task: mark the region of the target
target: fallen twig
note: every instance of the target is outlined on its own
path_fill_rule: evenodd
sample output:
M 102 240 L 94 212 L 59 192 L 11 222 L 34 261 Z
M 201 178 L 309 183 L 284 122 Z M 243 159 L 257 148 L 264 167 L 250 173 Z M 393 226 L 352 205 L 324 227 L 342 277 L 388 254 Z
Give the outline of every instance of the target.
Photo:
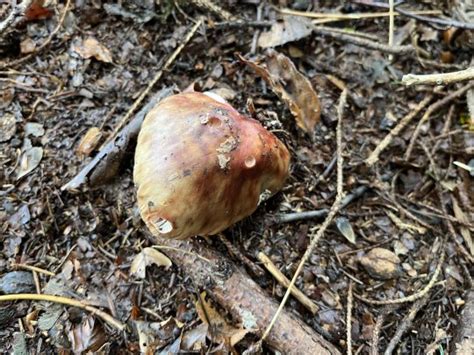
M 401 338 L 411 325 L 413 320 L 420 309 L 428 302 L 429 298 L 426 294 L 425 296 L 414 303 L 411 307 L 408 313 L 401 322 L 398 326 L 395 333 L 384 352 L 384 355 L 391 355 L 397 344 L 400 342 Z
M 402 83 L 408 86 L 413 85 L 426 84 L 445 85 L 458 82 L 466 81 L 474 79 L 474 67 L 471 67 L 464 70 L 448 73 L 434 74 L 420 75 L 410 74 L 404 75 L 402 79 Z
M 415 11 L 411 11 L 399 8 L 403 1 L 396 3 L 395 6 L 395 11 L 402 15 L 407 17 L 416 19 L 420 21 L 426 22 L 430 24 L 436 24 L 445 26 L 450 27 L 455 27 L 465 29 L 474 29 L 474 25 L 471 23 L 457 21 L 453 19 L 445 19 L 435 18 L 423 16 Z M 389 7 L 387 3 L 379 2 L 371 0 L 352 0 L 353 3 L 380 8 L 386 9 Z
M 229 21 L 213 23 L 212 25 L 209 25 L 209 28 L 223 29 L 232 28 L 245 28 L 249 27 L 262 28 L 266 28 L 270 27 L 275 23 L 271 21 L 252 21 L 238 20 L 236 21 Z
M 222 19 L 227 21 L 231 21 L 236 19 L 237 18 L 227 11 L 223 9 L 209 0 L 191 0 L 190 2 L 194 5 L 200 8 L 208 11 L 212 13 Z
M 48 46 L 54 37 L 60 30 L 63 24 L 71 2 L 71 0 L 67 0 L 62 14 L 54 30 L 50 34 L 46 40 L 39 46 L 34 49 L 34 51 L 19 59 L 8 62 L 0 62 L 0 68 L 3 68 L 20 64 L 28 60 L 34 55 L 38 53 Z M 27 2 L 29 1 L 24 1 Z
M 380 154 L 392 141 L 412 120 L 419 112 L 425 108 L 432 99 L 432 95 L 427 95 L 415 108 L 415 109 L 402 118 L 398 124 L 390 131 L 378 145 L 370 155 L 364 162 L 369 166 L 374 165 L 379 159 Z
M 347 90 L 344 90 L 341 95 L 338 107 L 337 106 L 338 118 L 338 122 L 336 131 L 337 153 L 337 193 L 336 198 L 326 218 L 316 233 L 312 236 L 311 241 L 297 268 L 289 286 L 279 306 L 270 323 L 262 336 L 263 341 L 270 333 L 285 305 L 298 277 L 302 270 L 304 265 L 314 250 L 318 242 L 340 209 L 342 200 L 344 196 L 343 185 L 343 172 L 342 141 L 342 120 L 343 112 L 347 99 Z
M 395 14 L 394 9 L 394 0 L 389 0 L 389 32 L 388 43 L 389 47 L 392 47 L 394 44 L 394 30 L 395 26 L 394 19 Z M 391 58 L 393 57 L 389 56 L 389 60 L 393 59 Z
M 68 298 L 63 296 L 59 296 L 44 294 L 9 294 L 7 295 L 0 295 L 0 302 L 23 300 L 27 300 L 44 301 L 63 304 L 80 308 L 92 313 L 98 316 L 111 325 L 120 330 L 125 330 L 125 325 L 108 314 L 101 310 L 92 306 L 88 305 L 81 301 Z
M 67 183 L 61 187 L 62 191 L 76 189 L 82 185 L 87 183 L 91 185 L 97 185 L 108 180 L 116 174 L 129 142 L 137 136 L 144 118 L 149 111 L 160 101 L 173 93 L 173 88 L 165 88 L 153 96 L 150 100 L 135 116 L 130 123 L 117 134 L 113 140 L 109 141 L 106 145 L 102 147 L 98 154 L 88 163 Z
M 316 33 L 321 35 L 330 37 L 337 40 L 354 44 L 363 47 L 371 49 L 379 50 L 387 53 L 397 55 L 410 54 L 415 53 L 415 48 L 407 45 L 403 46 L 388 46 L 388 45 L 372 41 L 362 38 L 351 36 L 349 32 L 346 34 L 342 34 L 338 32 L 333 31 L 330 27 L 318 26 L 312 26 L 312 30 Z
M 282 214 L 278 214 L 273 217 L 273 223 L 277 224 L 286 223 L 303 220 L 326 217 L 329 213 L 329 209 L 319 209 L 321 210 L 316 210 L 299 212 Z M 360 186 L 355 189 L 349 194 L 344 197 L 341 202 L 341 208 L 344 208 L 356 199 L 360 197 L 370 189 L 366 186 Z
M 319 19 L 331 19 L 336 21 L 345 20 L 354 20 L 371 18 L 390 17 L 390 12 L 379 12 L 357 13 L 326 13 L 294 10 L 285 8 L 281 9 L 275 9 L 281 13 L 287 15 L 306 17 L 310 18 Z M 420 11 L 414 11 L 414 13 L 422 15 L 433 15 L 442 14 L 442 12 L 438 10 L 424 10 Z M 394 16 L 399 15 L 395 9 Z
M 416 140 L 417 139 L 422 126 L 428 121 L 431 116 L 432 112 L 437 112 L 439 109 L 462 95 L 471 88 L 474 87 L 474 81 L 473 81 L 446 96 L 442 99 L 429 106 L 419 122 L 418 123 L 413 133 L 405 154 L 404 157 L 405 160 L 409 160 Z
M 228 311 L 234 321 L 239 323 L 246 329 L 250 329 L 256 334 L 260 334 L 274 315 L 278 307 L 277 303 L 262 290 L 248 275 L 222 255 L 199 240 L 195 239 L 191 241 L 152 236 L 147 233 L 151 240 L 160 245 L 160 249 L 166 247 L 163 251 L 171 258 L 173 262 L 189 276 L 195 285 L 206 290 L 211 297 L 222 307 Z M 266 339 L 268 346 L 284 354 L 288 353 L 301 354 L 306 353 L 326 355 L 338 355 L 339 351 L 300 319 L 291 312 L 283 311 L 279 320 Z
M 290 284 L 290 280 L 276 267 L 269 257 L 264 254 L 261 251 L 258 255 L 258 259 L 277 281 L 280 284 L 286 288 L 288 288 Z M 315 303 L 311 300 L 301 291 L 298 288 L 294 287 L 292 289 L 292 295 L 306 308 L 314 315 L 318 312 L 319 308 Z
M 474 24 L 466 22 L 463 22 L 452 19 L 446 19 L 430 17 L 425 16 L 418 14 L 402 9 L 397 6 L 396 11 L 405 16 L 411 18 L 430 24 L 435 24 L 445 26 L 444 29 L 451 27 L 456 27 L 458 28 L 471 30 L 474 29 Z
M 28 270 L 44 274 L 50 276 L 55 276 L 55 273 L 51 272 L 52 271 L 45 270 L 41 268 L 25 264 L 19 263 L 12 263 L 11 266 L 15 268 L 19 268 Z
M 349 283 L 348 293 L 347 300 L 347 304 L 346 325 L 346 329 L 347 349 L 347 355 L 352 355 L 352 319 L 353 295 L 352 291 L 353 283 L 352 279 Z
M 32 2 L 32 0 L 23 0 L 19 5 L 15 0 L 10 2 L 11 9 L 9 14 L 0 24 L 0 34 L 2 34 L 7 28 L 24 15 L 25 11 L 29 8 Z
M 382 328 L 387 312 L 382 312 L 384 313 L 379 314 L 377 318 L 373 329 L 372 336 L 372 340 L 369 354 L 372 355 L 379 355 L 378 347 L 380 336 L 381 328 Z

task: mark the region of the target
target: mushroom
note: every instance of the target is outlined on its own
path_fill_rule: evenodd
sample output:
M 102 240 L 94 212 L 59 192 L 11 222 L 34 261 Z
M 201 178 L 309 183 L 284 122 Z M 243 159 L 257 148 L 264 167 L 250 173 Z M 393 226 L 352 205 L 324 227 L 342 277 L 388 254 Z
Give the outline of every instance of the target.
M 139 134 L 135 156 L 134 181 L 137 187 L 137 196 L 140 213 L 147 226 L 154 235 L 183 239 L 198 235 L 215 235 L 254 212 L 262 197 L 270 196 L 282 188 L 289 171 L 289 152 L 283 143 L 257 121 L 242 115 L 223 99 L 215 94 L 209 93 L 187 92 L 168 97 L 156 105 L 146 116 Z

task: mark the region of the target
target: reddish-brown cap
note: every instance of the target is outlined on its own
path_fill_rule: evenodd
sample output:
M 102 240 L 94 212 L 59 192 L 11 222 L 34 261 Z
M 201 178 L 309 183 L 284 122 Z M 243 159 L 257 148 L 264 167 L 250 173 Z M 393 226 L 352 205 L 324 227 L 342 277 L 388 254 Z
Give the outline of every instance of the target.
M 201 93 L 193 92 L 178 94 L 165 99 L 149 112 L 144 121 L 139 135 L 135 157 L 134 180 L 137 187 L 138 204 L 142 218 L 153 234 L 182 239 L 197 235 L 213 235 L 227 228 L 255 211 L 262 193 L 272 194 L 281 189 L 288 175 L 289 165 L 289 152 L 282 142 L 257 121 L 241 115 L 231 106 L 222 99 Z

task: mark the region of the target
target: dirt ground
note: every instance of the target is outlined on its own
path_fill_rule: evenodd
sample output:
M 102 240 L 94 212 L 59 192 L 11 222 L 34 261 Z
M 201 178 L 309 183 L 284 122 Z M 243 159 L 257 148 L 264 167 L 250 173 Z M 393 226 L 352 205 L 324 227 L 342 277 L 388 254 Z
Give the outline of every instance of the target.
M 286 144 L 291 154 L 291 173 L 282 191 L 260 205 L 254 214 L 223 232 L 231 248 L 218 238 L 199 238 L 200 242 L 223 254 L 248 272 L 270 298 L 280 301 L 287 290 L 267 271 L 257 276 L 252 266 L 262 266 L 257 254 L 264 253 L 289 280 L 325 215 L 308 219 L 304 212 L 331 208 L 336 196 L 336 143 L 337 107 L 343 88 L 349 93 L 342 117 L 343 192 L 354 198 L 336 216 L 306 263 L 295 285 L 319 308 L 315 315 L 291 296 L 285 308 L 302 319 L 341 352 L 346 352 L 349 338 L 353 353 L 454 353 L 454 336 L 461 331 L 459 318 L 472 285 L 474 193 L 474 117 L 465 97 L 474 94 L 466 82 L 443 85 L 403 85 L 400 80 L 405 73 L 421 74 L 456 71 L 472 67 L 473 31 L 406 16 L 395 16 L 394 47 L 405 52 L 388 54 L 389 16 L 348 19 L 323 23 L 327 27 L 346 30 L 346 35 L 366 41 L 355 45 L 339 33 L 305 29 L 306 17 L 295 16 L 293 25 L 278 35 L 271 32 L 284 16 L 278 9 L 351 14 L 386 12 L 384 8 L 352 2 L 314 1 L 223 1 L 217 10 L 191 2 L 164 0 L 110 2 L 80 1 L 34 1 L 32 7 L 0 33 L 0 295 L 13 295 L 9 301 L 0 302 L 0 352 L 5 353 L 177 353 L 242 353 L 258 340 L 261 331 L 248 332 L 235 344 L 226 336 L 216 336 L 201 309 L 207 306 L 216 319 L 226 319 L 234 336 L 240 328 L 220 306 L 202 300 L 206 285 L 196 284 L 184 268 L 150 264 L 143 278 L 131 272 L 132 263 L 139 253 L 155 244 L 139 215 L 132 176 L 133 145 L 113 180 L 96 187 L 86 185 L 72 191 L 61 190 L 114 134 L 114 130 L 201 15 L 202 23 L 150 92 L 175 85 L 182 90 L 194 83 L 201 91 L 216 90 L 241 112 L 255 117 Z M 273 49 L 287 56 L 310 82 L 321 102 L 321 119 L 314 130 L 301 130 L 287 105 L 258 74 L 236 56 L 236 52 L 255 63 L 269 55 L 261 36 L 278 42 Z M 467 7 L 464 20 L 458 11 L 460 2 L 436 0 L 403 4 L 406 11 L 439 10 L 437 15 L 421 15 L 474 23 Z M 49 294 L 82 301 L 103 311 L 128 327 L 121 332 L 110 322 L 83 308 L 42 301 L 17 300 L 15 294 Z M 370 165 L 366 160 L 380 143 L 408 114 L 419 111 Z M 78 152 L 81 140 L 92 126 L 101 139 L 89 155 Z M 8 3 L 0 2 L 0 20 L 5 21 L 10 11 Z M 374 48 L 363 43 L 383 43 L 383 48 Z M 347 309 L 352 311 L 348 338 Z M 416 128 L 426 111 L 431 115 Z M 263 353 L 275 353 L 264 343 Z

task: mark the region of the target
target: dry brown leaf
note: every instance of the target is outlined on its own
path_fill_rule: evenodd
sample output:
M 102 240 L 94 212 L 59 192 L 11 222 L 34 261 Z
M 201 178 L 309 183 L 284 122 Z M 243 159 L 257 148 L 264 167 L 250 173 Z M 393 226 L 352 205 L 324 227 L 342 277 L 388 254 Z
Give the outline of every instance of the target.
M 106 47 L 99 43 L 96 39 L 92 37 L 88 37 L 88 38 L 81 42 L 77 43 L 73 46 L 73 50 L 77 53 L 83 58 L 87 59 L 93 57 L 98 60 L 104 62 L 108 63 L 112 63 L 112 58 L 110 52 Z
M 469 223 L 469 219 L 460 207 L 458 201 L 452 196 L 453 209 L 455 217 L 460 221 L 465 223 Z M 474 255 L 474 246 L 472 238 L 470 231 L 467 227 L 461 226 L 460 229 L 461 235 L 463 236 L 464 240 L 470 251 L 471 255 Z
M 152 264 L 156 264 L 158 266 L 163 266 L 168 269 L 172 264 L 171 260 L 165 255 L 153 248 L 147 247 L 142 250 L 133 260 L 130 268 L 130 272 L 134 275 L 141 279 L 144 279 L 146 275 L 146 267 Z
M 275 47 L 283 44 L 301 39 L 310 35 L 312 31 L 312 25 L 311 20 L 305 18 L 293 16 L 284 16 L 282 21 L 276 21 L 272 26 L 270 30 L 261 34 L 258 41 L 258 45 L 263 48 Z
M 76 326 L 68 332 L 68 337 L 71 343 L 71 348 L 74 353 L 78 354 L 97 351 L 106 341 L 106 336 L 103 328 L 98 322 L 96 325 L 94 316 L 90 315 L 80 324 Z
M 320 104 L 319 99 L 309 80 L 297 70 L 292 61 L 284 55 L 273 50 L 269 50 L 266 55 L 264 66 L 248 60 L 239 55 L 238 58 L 250 67 L 269 84 L 273 91 L 287 104 L 295 119 L 298 126 L 306 132 L 312 132 L 319 121 L 320 117 Z
M 244 338 L 251 330 L 240 328 L 236 328 L 228 324 L 222 315 L 219 314 L 216 309 L 212 307 L 210 303 L 205 300 L 206 293 L 202 292 L 199 299 L 196 303 L 196 309 L 199 317 L 204 323 L 208 325 L 208 335 L 210 339 L 219 344 L 228 344 L 232 347 Z
M 91 127 L 83 137 L 80 142 L 77 149 L 77 154 L 81 156 L 89 156 L 92 151 L 96 148 L 102 137 L 102 133 L 99 128 L 95 127 Z

